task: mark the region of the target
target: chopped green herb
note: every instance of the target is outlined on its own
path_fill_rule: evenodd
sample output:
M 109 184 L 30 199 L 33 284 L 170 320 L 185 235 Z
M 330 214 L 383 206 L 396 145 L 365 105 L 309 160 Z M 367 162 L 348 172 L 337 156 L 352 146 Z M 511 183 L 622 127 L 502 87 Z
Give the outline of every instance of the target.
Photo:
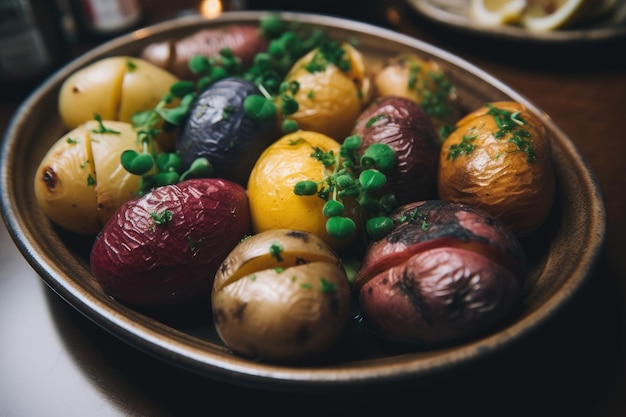
M 99 126 L 98 128 L 92 130 L 93 133 L 110 134 L 120 134 L 121 132 L 111 129 L 106 128 L 103 123 L 101 116 L 98 114 L 94 114 L 94 119 L 98 122 Z
M 280 243 L 276 242 L 275 242 L 270 245 L 270 255 L 280 262 L 284 261 L 283 260 L 281 253 L 282 253 L 284 249 Z
M 171 221 L 173 217 L 173 213 L 169 210 L 164 210 L 164 211 L 160 213 L 152 212 L 150 214 L 152 218 L 155 222 L 155 224 L 159 225 L 163 225 Z

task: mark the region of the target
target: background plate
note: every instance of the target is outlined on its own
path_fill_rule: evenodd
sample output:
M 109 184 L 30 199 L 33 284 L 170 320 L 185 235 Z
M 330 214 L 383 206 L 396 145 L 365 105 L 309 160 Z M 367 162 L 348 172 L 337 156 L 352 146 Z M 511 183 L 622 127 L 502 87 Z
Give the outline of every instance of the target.
M 620 0 L 613 13 L 580 27 L 539 33 L 531 32 L 523 28 L 510 25 L 494 28 L 486 27 L 478 25 L 469 17 L 468 12 L 470 0 L 405 0 L 418 14 L 430 20 L 446 27 L 480 36 L 485 36 L 496 39 L 527 43 L 533 43 L 544 44 L 549 43 L 564 44 L 595 43 L 620 39 L 626 39 L 626 1 Z

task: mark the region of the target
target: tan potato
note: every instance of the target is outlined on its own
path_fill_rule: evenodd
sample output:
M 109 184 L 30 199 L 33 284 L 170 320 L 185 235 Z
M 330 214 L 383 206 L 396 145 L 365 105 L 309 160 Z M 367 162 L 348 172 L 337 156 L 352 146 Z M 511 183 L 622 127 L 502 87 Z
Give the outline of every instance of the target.
M 520 237 L 529 235 L 541 226 L 550 212 L 555 195 L 555 175 L 553 169 L 549 136 L 542 122 L 522 105 L 515 102 L 505 101 L 492 103 L 469 114 L 458 122 L 455 130 L 443 143 L 439 166 L 438 189 L 440 198 L 448 201 L 462 203 L 482 209 L 500 220 Z
M 70 231 L 83 234 L 96 234 L 119 206 L 137 195 L 140 187 L 140 177 L 129 173 L 120 165 L 120 158 L 123 151 L 131 149 L 141 153 L 144 147 L 137 140 L 137 131 L 128 123 L 113 121 L 102 121 L 104 127 L 120 133 L 98 133 L 100 125 L 95 121 L 89 121 L 66 134 L 55 143 L 44 157 L 37 170 L 34 185 L 37 201 L 44 212 L 53 222 Z
M 227 346 L 237 353 L 260 360 L 277 361 L 290 361 L 309 358 L 324 352 L 334 343 L 343 329 L 348 317 L 350 302 L 350 286 L 345 272 L 337 255 L 320 239 L 311 233 L 287 229 L 276 229 L 254 235 L 244 240 L 229 254 L 216 274 L 212 296 L 213 317 L 219 335 Z

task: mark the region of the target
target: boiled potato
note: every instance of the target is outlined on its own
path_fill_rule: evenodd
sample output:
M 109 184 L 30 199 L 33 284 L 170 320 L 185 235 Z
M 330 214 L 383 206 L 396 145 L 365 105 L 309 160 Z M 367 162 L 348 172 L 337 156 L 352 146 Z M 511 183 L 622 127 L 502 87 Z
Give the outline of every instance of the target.
M 218 333 L 227 346 L 237 353 L 260 360 L 279 361 L 292 361 L 298 359 L 306 359 L 326 351 L 338 337 L 347 320 L 350 306 L 350 286 L 339 258 L 328 245 L 316 236 L 307 232 L 288 229 L 274 229 L 250 237 L 242 241 L 226 258 L 216 274 L 212 296 L 213 316 Z
M 354 122 L 369 97 L 370 83 L 365 70 L 364 58 L 360 52 L 349 44 L 345 43 L 336 47 L 344 51 L 342 56 L 349 64 L 349 69 L 342 69 L 334 62 L 327 60 L 326 55 L 318 48 L 310 52 L 295 63 L 284 79 L 286 83 L 297 83 L 298 87 L 293 97 L 298 104 L 297 112 L 290 114 L 283 114 L 283 117 L 296 121 L 301 129 L 319 132 L 327 135 L 338 141 L 342 142 L 352 129 Z M 277 107 L 282 108 L 280 102 Z
M 456 92 L 440 65 L 434 60 L 421 57 L 414 54 L 404 54 L 391 58 L 382 70 L 377 73 L 374 82 L 377 94 L 381 96 L 397 96 L 411 99 L 421 106 L 431 117 L 434 124 L 438 128 L 455 122 L 459 116 L 458 111 L 454 104 L 456 100 Z
M 96 113 L 104 120 L 113 120 L 127 122 L 131 122 L 131 117 L 138 112 L 153 109 L 161 100 L 178 78 L 169 72 L 145 60 L 128 56 L 116 56 L 102 59 L 79 70 L 66 79 L 62 86 L 59 94 L 58 105 L 61 118 L 67 128 L 72 129 L 92 119 Z M 161 134 L 158 139 L 162 146 L 168 148 L 173 140 L 172 135 Z
M 116 121 L 103 121 L 102 125 L 112 132 L 101 133 L 101 123 L 92 120 L 72 130 L 59 139 L 45 155 L 37 170 L 34 186 L 37 200 L 46 215 L 59 226 L 76 233 L 95 234 L 122 203 L 136 196 L 140 188 L 141 178 L 126 171 L 120 164 L 121 153 L 128 149 L 143 153 L 143 145 L 137 141 L 137 132 L 130 124 Z M 158 148 L 153 144 L 147 149 L 152 152 Z
M 503 222 L 519 237 L 530 235 L 544 222 L 550 212 L 555 195 L 555 177 L 551 155 L 550 139 L 542 121 L 520 103 L 504 101 L 489 104 L 469 114 L 458 122 L 455 130 L 443 144 L 440 156 L 438 187 L 439 196 L 444 200 L 466 204 L 482 209 Z
M 294 186 L 300 181 L 309 180 L 320 182 L 326 178 L 328 174 L 322 162 L 311 156 L 316 147 L 324 152 L 333 151 L 335 155 L 339 155 L 340 144 L 333 139 L 320 133 L 307 131 L 298 131 L 281 137 L 262 153 L 251 172 L 247 186 L 253 225 L 253 230 L 257 233 L 272 229 L 284 228 L 302 230 L 315 234 L 336 250 L 346 247 L 353 239 L 340 240 L 330 236 L 326 229 L 326 218 L 323 213 L 324 200 L 316 195 L 302 196 L 294 194 Z M 353 218 L 357 223 L 358 217 L 355 208 L 347 206 L 347 216 Z

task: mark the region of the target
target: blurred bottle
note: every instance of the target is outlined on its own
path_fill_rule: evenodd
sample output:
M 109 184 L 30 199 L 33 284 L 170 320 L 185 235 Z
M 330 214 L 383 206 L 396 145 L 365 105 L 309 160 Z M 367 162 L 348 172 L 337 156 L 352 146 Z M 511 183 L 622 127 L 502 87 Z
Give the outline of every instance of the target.
M 139 26 L 143 19 L 144 15 L 142 7 L 138 0 L 68 0 L 74 15 L 81 41 L 94 42 L 100 42 L 130 32 Z
M 70 27 L 62 10 L 56 0 L 0 0 L 0 97 L 4 100 L 14 100 L 23 98 L 31 90 L 44 78 L 66 61 L 70 56 L 71 34 L 67 31 Z

